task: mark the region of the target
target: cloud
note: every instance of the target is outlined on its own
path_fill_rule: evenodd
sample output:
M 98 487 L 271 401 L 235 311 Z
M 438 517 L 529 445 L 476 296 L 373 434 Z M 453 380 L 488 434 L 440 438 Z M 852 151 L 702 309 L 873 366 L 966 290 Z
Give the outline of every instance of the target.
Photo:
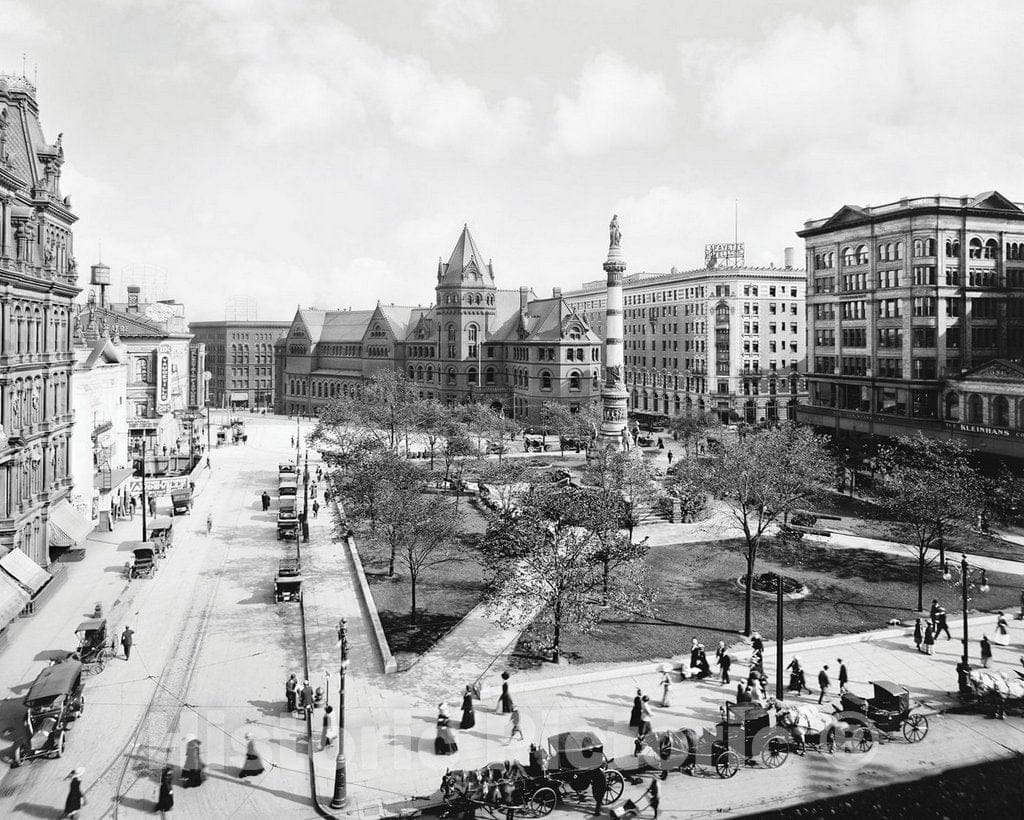
M 44 18 L 37 13 L 37 9 L 17 0 L 5 0 L 0 6 L 0 36 L 10 39 L 23 40 L 59 38 L 58 32 L 54 30 Z
M 494 0 L 433 0 L 426 16 L 427 25 L 444 36 L 453 39 L 467 41 L 493 34 L 501 27 L 502 20 L 498 3 Z
M 457 77 L 440 75 L 425 60 L 411 55 L 390 53 L 365 40 L 325 10 L 323 14 L 309 14 L 304 7 L 272 4 L 258 7 L 232 2 L 212 10 L 195 8 L 192 17 L 214 52 L 234 71 L 233 87 L 243 104 L 241 124 L 253 140 L 268 143 L 287 143 L 343 134 L 370 143 L 378 130 L 389 127 L 396 140 L 433 151 L 449 151 L 482 163 L 504 159 L 531 134 L 531 108 L 525 100 L 512 96 L 490 101 L 481 89 Z
M 662 142 L 668 135 L 674 102 L 660 74 L 643 71 L 625 62 L 619 55 L 610 52 L 600 55 L 584 67 L 576 85 L 576 97 L 557 95 L 555 102 L 555 131 L 551 147 L 552 152 L 583 156 L 596 156 L 622 146 L 634 146 Z

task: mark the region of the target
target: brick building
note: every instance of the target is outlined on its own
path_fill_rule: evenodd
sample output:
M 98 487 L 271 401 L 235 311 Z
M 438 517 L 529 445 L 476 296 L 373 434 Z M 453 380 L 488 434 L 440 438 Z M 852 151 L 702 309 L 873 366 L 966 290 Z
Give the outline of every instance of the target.
M 287 335 L 292 322 L 234 321 L 191 322 L 189 328 L 195 340 L 206 344 L 206 366 L 211 375 L 208 387 L 210 402 L 217 407 L 258 409 L 275 407 L 275 370 L 274 343 Z

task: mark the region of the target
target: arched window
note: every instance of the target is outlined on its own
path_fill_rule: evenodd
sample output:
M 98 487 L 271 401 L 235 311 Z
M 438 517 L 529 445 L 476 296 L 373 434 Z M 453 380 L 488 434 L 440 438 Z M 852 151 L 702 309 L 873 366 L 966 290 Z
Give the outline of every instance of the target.
M 600 374 L 598 370 L 593 371 L 592 387 L 595 392 L 600 388 Z
M 902 260 L 904 255 L 904 247 L 902 242 L 896 242 L 894 248 L 894 260 Z
M 997 396 L 991 400 L 991 422 L 994 426 L 1001 427 L 1010 427 L 1010 409 L 1008 399 L 1004 396 Z
M 846 247 L 842 249 L 842 264 L 845 266 L 853 266 L 855 263 L 855 256 L 852 247 Z
M 416 381 L 423 381 L 424 377 L 424 369 L 422 366 L 418 366 L 416 372 Z
M 494 367 L 487 367 L 485 373 L 485 384 L 490 385 L 496 384 L 495 383 L 496 372 Z
M 952 421 L 958 421 L 960 416 L 959 399 L 959 395 L 951 392 L 946 395 L 945 400 L 945 419 Z
M 986 241 L 984 251 L 984 258 L 991 259 L 999 259 L 999 245 L 997 240 L 993 238 Z
M 411 381 L 415 379 L 415 375 L 414 368 L 410 365 L 408 368 L 408 379 Z
M 431 365 L 426 368 L 426 382 L 432 382 L 433 378 L 433 369 Z
M 476 367 L 470 367 L 467 371 L 467 385 L 472 386 L 476 386 L 478 381 L 478 376 Z
M 960 243 L 956 239 L 947 237 L 945 241 L 945 253 L 947 257 L 954 258 L 958 258 L 960 255 Z
M 581 388 L 581 376 L 578 371 L 574 371 L 569 374 L 569 391 L 579 391 Z
M 969 244 L 969 258 L 976 259 L 982 258 L 982 243 L 980 238 L 975 237 L 970 239 Z
M 135 380 L 138 382 L 148 382 L 148 361 L 144 358 L 139 358 L 136 360 L 135 373 Z
M 913 257 L 919 257 L 924 255 L 924 241 L 920 239 L 914 239 L 913 242 Z
M 933 238 L 929 238 L 925 240 L 925 256 L 936 256 L 936 240 Z
M 545 370 L 540 373 L 541 389 L 544 390 L 548 390 L 548 391 L 552 389 L 552 381 L 551 372 Z
M 716 306 L 716 320 L 720 321 L 727 320 L 729 316 L 729 308 L 727 304 L 723 303 Z
M 456 371 L 454 367 L 450 367 L 447 371 L 447 382 L 450 386 L 456 384 Z
M 983 414 L 983 405 L 981 397 L 977 394 L 973 394 L 969 397 L 967 406 L 968 418 L 968 423 L 984 423 Z
M 449 324 L 447 327 L 447 338 L 448 342 L 452 342 L 456 341 L 456 330 L 454 324 Z
M 866 245 L 860 245 L 857 250 L 856 259 L 856 264 L 860 265 L 863 264 L 867 264 L 869 260 L 868 250 Z

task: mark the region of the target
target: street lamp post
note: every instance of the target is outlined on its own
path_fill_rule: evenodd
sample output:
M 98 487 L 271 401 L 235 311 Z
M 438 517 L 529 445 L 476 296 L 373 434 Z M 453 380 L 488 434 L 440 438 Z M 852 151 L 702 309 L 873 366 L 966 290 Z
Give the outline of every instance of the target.
M 346 760 L 344 752 L 345 722 L 345 680 L 348 663 L 348 645 L 346 620 L 342 617 L 339 621 L 337 629 L 340 652 L 339 695 L 338 718 L 339 724 L 338 739 L 339 747 L 336 762 L 336 772 L 334 794 L 330 805 L 334 810 L 344 807 L 347 801 Z
M 308 543 L 309 539 L 308 519 L 309 503 L 309 482 L 308 459 L 308 447 L 305 458 L 305 464 L 303 474 L 304 498 L 303 516 L 302 520 L 303 540 Z
M 777 574 L 776 581 L 777 588 L 776 593 L 777 620 L 776 629 L 776 699 L 780 701 L 784 700 L 784 686 L 783 682 L 784 672 L 783 654 L 784 650 L 783 613 L 783 590 L 782 577 Z
M 968 564 L 966 554 L 962 554 L 961 563 L 961 574 L 960 581 L 962 597 L 963 636 L 962 641 L 962 654 L 960 662 L 957 667 L 959 691 L 962 696 L 970 695 L 971 691 L 969 680 L 969 675 L 971 668 L 969 661 L 969 641 L 968 606 L 969 602 L 968 591 L 970 584 L 970 575 L 971 569 Z M 983 593 L 987 592 L 989 588 L 987 581 L 987 573 L 985 569 L 981 569 L 981 575 L 979 587 L 979 591 Z
M 146 451 L 144 439 L 140 439 L 139 446 L 141 457 L 142 501 L 141 505 L 142 519 L 142 541 L 145 542 L 147 538 L 147 505 L 148 501 L 146 487 Z

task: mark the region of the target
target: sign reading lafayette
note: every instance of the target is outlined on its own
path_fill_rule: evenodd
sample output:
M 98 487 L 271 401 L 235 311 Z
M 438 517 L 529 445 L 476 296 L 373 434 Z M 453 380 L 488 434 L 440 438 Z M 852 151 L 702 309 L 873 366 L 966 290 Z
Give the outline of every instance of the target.
M 951 422 L 947 421 L 942 423 L 947 431 L 982 435 L 1000 438 L 1017 439 L 1024 440 L 1024 431 L 993 427 L 983 425 L 959 422 Z
M 158 370 L 158 384 L 157 411 L 161 413 L 167 412 L 170 408 L 170 347 L 167 345 L 159 345 L 157 362 Z
M 705 245 L 705 265 L 707 269 L 724 268 L 735 268 L 744 266 L 745 252 L 744 243 L 714 243 Z

